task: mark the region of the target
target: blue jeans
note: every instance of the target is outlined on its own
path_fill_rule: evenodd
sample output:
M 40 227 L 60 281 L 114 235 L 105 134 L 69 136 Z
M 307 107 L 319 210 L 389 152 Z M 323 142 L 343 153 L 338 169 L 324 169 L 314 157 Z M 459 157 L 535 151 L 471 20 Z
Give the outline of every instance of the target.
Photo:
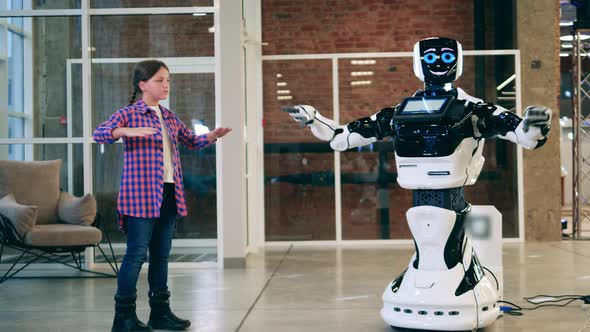
M 174 190 L 174 184 L 165 183 L 162 205 L 160 211 L 160 218 L 141 218 L 124 215 L 127 238 L 127 249 L 121 265 L 118 277 L 118 284 L 117 295 L 123 297 L 136 296 L 136 286 L 142 265 L 145 261 L 149 249 L 149 263 L 148 274 L 149 294 L 158 291 L 167 290 L 168 262 L 169 254 L 171 249 L 172 239 L 176 224 L 177 212 Z

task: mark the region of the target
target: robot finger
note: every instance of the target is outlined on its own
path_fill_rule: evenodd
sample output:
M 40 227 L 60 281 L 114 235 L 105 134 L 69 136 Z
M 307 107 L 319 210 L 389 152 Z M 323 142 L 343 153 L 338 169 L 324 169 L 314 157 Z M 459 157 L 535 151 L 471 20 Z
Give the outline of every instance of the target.
M 549 120 L 551 117 L 551 112 L 549 108 L 539 106 L 537 107 L 531 107 L 527 108 L 525 115 L 525 117 L 535 119 L 540 118 L 545 120 Z
M 281 111 L 290 113 L 291 114 L 295 114 L 300 112 L 298 108 L 289 106 L 285 106 L 281 108 Z
M 531 105 L 526 108 L 527 111 L 539 111 L 544 112 L 550 110 L 547 107 L 538 105 Z
M 548 123 L 547 119 L 527 119 L 526 122 L 531 126 L 544 126 L 548 125 Z
M 542 129 L 549 127 L 549 124 L 546 119 L 530 119 L 526 118 L 524 121 L 523 126 L 523 130 L 524 132 L 528 132 L 530 128 L 530 127 L 534 127 Z
M 551 115 L 547 112 L 543 111 L 531 111 L 526 114 L 527 119 L 528 118 L 535 119 L 539 119 L 548 120 L 550 116 Z

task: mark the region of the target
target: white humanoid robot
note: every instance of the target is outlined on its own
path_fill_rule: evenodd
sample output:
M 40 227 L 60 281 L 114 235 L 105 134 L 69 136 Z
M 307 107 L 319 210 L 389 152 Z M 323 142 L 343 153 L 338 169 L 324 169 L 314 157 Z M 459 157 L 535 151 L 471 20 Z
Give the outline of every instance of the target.
M 484 163 L 482 152 L 485 138 L 501 138 L 521 145 L 528 149 L 538 148 L 545 143 L 550 129 L 551 111 L 544 106 L 530 106 L 525 109 L 523 118 L 499 106 L 487 103 L 468 95 L 461 88 L 453 88 L 452 83 L 462 74 L 462 48 L 460 43 L 452 39 L 435 37 L 418 41 L 414 47 L 414 71 L 417 77 L 425 83 L 425 88 L 393 107 L 388 107 L 373 115 L 341 126 L 322 116 L 312 106 L 300 105 L 284 109 L 297 121 L 308 126 L 317 138 L 329 142 L 332 149 L 340 151 L 369 144 L 388 136 L 393 138 L 399 186 L 413 191 L 414 206 L 405 213 L 417 249 L 407 268 L 387 286 L 383 295 L 382 319 L 392 327 L 433 330 L 471 330 L 491 325 L 500 314 L 497 302 L 501 297 L 502 282 L 480 263 L 474 249 L 485 251 L 491 249 L 495 252 L 485 254 L 497 257 L 496 268 L 501 270 L 501 232 L 497 233 L 492 246 L 477 247 L 465 233 L 465 220 L 472 207 L 464 200 L 463 187 L 475 184 Z M 491 212 L 483 207 L 479 212 L 494 222 L 501 223 L 501 215 L 492 207 Z

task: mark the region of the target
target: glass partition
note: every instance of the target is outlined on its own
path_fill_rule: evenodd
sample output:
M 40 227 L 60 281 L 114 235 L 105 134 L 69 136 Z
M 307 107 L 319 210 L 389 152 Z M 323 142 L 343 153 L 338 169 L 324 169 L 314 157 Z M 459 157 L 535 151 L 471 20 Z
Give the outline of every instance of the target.
M 404 213 L 412 206 L 412 191 L 398 187 L 394 146 L 392 138 L 336 154 L 327 144 L 316 139 L 308 128 L 301 128 L 286 114 L 280 111 L 281 106 L 303 104 L 314 105 L 323 116 L 334 119 L 336 111 L 342 125 L 361 118 L 371 116 L 384 108 L 396 105 L 423 87 L 423 83 L 414 75 L 412 56 L 398 55 L 388 57 L 367 55 L 363 57 L 348 58 L 344 55 L 325 56 L 326 59 L 308 60 L 295 56 L 280 56 L 264 61 L 265 179 L 266 241 L 338 239 L 341 229 L 340 240 L 367 240 L 412 239 Z M 486 162 L 476 184 L 465 188 L 466 200 L 474 205 L 494 205 L 503 214 L 503 237 L 519 238 L 517 147 L 512 143 L 498 139 L 485 141 L 484 155 Z M 513 54 L 491 55 L 483 54 L 464 56 L 464 73 L 455 84 L 468 94 L 516 112 L 515 58 Z M 332 70 L 334 66 L 338 68 L 336 85 L 332 78 Z M 338 154 L 341 161 L 333 167 L 330 163 Z M 339 179 L 340 191 L 333 184 Z M 333 101 L 333 95 L 337 95 L 337 107 Z

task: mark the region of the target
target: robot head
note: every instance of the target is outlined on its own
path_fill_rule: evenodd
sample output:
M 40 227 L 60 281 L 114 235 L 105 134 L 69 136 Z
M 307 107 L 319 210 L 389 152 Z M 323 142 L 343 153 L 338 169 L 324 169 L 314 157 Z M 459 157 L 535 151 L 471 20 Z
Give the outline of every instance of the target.
M 438 37 L 433 37 L 418 41 L 414 46 L 414 71 L 416 76 L 422 81 L 429 85 L 443 85 L 454 81 L 460 77 L 462 73 L 462 47 L 460 43 L 453 39 Z

